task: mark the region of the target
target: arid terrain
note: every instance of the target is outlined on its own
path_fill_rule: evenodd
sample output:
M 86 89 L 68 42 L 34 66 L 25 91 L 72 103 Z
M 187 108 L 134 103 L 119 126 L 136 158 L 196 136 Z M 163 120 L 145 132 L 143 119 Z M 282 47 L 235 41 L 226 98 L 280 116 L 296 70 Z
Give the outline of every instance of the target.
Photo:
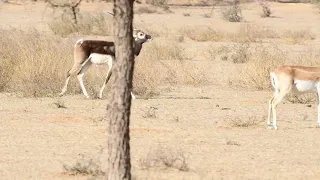
M 153 36 L 154 40 L 145 44 L 140 55 L 136 59 L 134 79 L 134 90 L 138 98 L 132 102 L 130 131 L 133 180 L 140 180 L 278 179 L 320 179 L 320 141 L 316 139 L 320 134 L 320 129 L 316 128 L 317 110 L 315 95 L 288 95 L 277 108 L 278 122 L 278 130 L 268 129 L 266 124 L 268 101 L 273 94 L 268 73 L 274 68 L 284 64 L 314 66 L 320 65 L 320 16 L 319 5 L 310 3 L 267 3 L 272 13 L 270 17 L 261 18 L 262 8 L 258 2 L 240 3 L 242 18 L 240 22 L 228 22 L 227 6 L 216 5 L 212 12 L 212 6 L 175 6 L 144 4 L 135 4 L 135 27 Z M 79 20 L 78 25 L 71 26 L 67 9 L 64 14 L 61 8 L 53 9 L 42 2 L 20 1 L 10 1 L 0 4 L 0 152 L 0 179 L 102 179 L 107 172 L 107 122 L 105 117 L 107 100 L 111 90 L 109 83 L 102 100 L 96 98 L 107 70 L 106 66 L 92 66 L 84 79 L 91 98 L 87 100 L 80 92 L 77 79 L 73 77 L 66 95 L 59 97 L 66 73 L 73 63 L 73 45 L 79 38 L 112 40 L 112 16 L 103 12 L 112 12 L 113 3 L 96 2 L 92 3 L 82 2 L 79 8 Z

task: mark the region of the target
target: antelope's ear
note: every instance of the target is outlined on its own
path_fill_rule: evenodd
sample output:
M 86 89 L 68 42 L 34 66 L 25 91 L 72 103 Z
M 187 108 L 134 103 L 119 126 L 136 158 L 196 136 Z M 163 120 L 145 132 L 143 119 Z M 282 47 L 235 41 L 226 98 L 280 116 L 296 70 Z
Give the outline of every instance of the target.
M 133 32 L 133 37 L 136 38 L 137 38 L 137 35 L 139 31 L 136 29 L 134 29 Z

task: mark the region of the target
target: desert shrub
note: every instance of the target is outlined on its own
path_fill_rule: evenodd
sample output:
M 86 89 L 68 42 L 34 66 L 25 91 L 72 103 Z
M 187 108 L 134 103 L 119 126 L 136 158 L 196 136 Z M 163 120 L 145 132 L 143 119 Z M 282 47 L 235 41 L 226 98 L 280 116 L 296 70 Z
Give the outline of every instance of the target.
M 270 17 L 271 13 L 271 11 L 270 7 L 265 4 L 263 4 L 261 5 L 262 9 L 262 12 L 261 17 L 265 18 L 266 17 Z
M 248 43 L 239 43 L 241 44 L 234 45 L 232 49 L 234 50 L 231 52 L 235 52 L 231 55 L 231 59 L 233 63 L 245 63 L 250 60 L 250 55 L 251 57 L 250 50 L 250 44 Z
M 259 0 L 259 2 L 258 0 L 260 7 L 261 5 L 262 11 L 261 17 L 263 18 L 270 17 L 271 13 L 272 13 L 270 8 L 268 4 L 265 4 L 267 3 L 263 0 Z
M 222 18 L 227 21 L 232 22 L 239 22 L 243 20 L 243 18 L 240 5 L 240 1 L 238 0 L 233 0 L 231 5 L 230 5 L 222 10 Z

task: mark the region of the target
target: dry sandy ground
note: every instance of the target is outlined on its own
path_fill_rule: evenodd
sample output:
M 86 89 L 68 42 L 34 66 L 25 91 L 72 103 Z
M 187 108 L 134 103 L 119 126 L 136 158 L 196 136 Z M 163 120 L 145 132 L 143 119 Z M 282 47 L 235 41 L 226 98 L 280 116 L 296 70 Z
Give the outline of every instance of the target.
M 279 106 L 278 113 L 278 131 L 266 129 L 267 102 L 271 96 L 271 91 L 250 91 L 232 88 L 218 81 L 216 85 L 197 87 L 171 87 L 170 91 L 163 92 L 153 100 L 138 99 L 133 102 L 131 124 L 131 139 L 132 171 L 135 179 L 176 180 L 188 179 L 196 180 L 219 179 L 320 179 L 320 158 L 319 154 L 320 144 L 317 138 L 320 134 L 320 130 L 315 128 L 317 111 L 314 103 L 311 108 L 301 104 L 284 103 Z M 105 170 L 106 151 L 99 153 L 101 147 L 107 147 L 107 122 L 103 121 L 106 105 L 106 100 L 84 99 L 82 95 L 68 96 L 61 98 L 67 108 L 57 108 L 54 104 L 59 98 L 19 98 L 12 95 L 2 93 L 0 103 L 0 179 L 87 179 L 87 176 L 73 176 L 64 172 L 63 165 L 73 165 L 80 159 L 82 154 L 87 158 L 94 158 L 100 155 L 101 168 Z M 243 11 L 248 21 L 274 27 L 278 29 L 293 28 L 297 29 L 308 28 L 318 34 L 320 26 L 316 23 L 319 19 L 311 5 L 301 4 L 272 4 L 272 8 L 275 12 L 275 18 L 265 19 L 260 19 L 256 5 L 247 5 L 248 10 Z M 231 30 L 240 24 L 227 23 L 218 18 L 202 18 L 202 14 L 211 10 L 208 8 L 175 8 L 175 14 L 161 14 L 139 15 L 137 19 L 145 22 L 162 24 L 173 29 L 183 25 L 200 25 L 211 23 L 222 29 Z M 44 19 L 40 18 L 46 6 L 42 4 L 29 4 L 24 6 L 12 5 L 0 5 L 0 18 L 1 26 L 20 26 L 25 27 L 34 24 L 36 28 L 47 30 L 45 22 L 50 17 L 50 12 L 45 13 Z M 174 168 L 155 168 L 143 169 L 140 161 L 146 159 L 148 154 L 158 148 L 162 148 L 166 151 L 179 151 L 187 157 L 188 171 L 180 171 Z M 212 70 L 215 78 L 226 80 L 225 75 L 213 72 L 225 72 L 229 69 L 221 62 Z M 96 11 L 112 7 L 109 5 L 98 5 L 86 4 L 86 11 Z M 235 127 L 236 122 L 250 122 L 255 121 L 256 126 L 244 127 Z M 179 20 L 184 12 L 189 12 L 193 15 L 185 22 Z

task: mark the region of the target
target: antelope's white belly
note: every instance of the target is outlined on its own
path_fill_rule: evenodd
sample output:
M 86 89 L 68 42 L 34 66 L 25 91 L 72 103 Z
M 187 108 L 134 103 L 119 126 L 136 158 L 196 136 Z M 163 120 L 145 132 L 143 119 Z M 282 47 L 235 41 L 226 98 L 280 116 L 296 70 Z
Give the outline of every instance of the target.
M 108 65 L 112 65 L 113 57 L 109 55 L 107 55 L 101 54 L 93 53 L 89 56 L 91 62 L 94 64 L 99 64 L 97 65 L 108 63 Z
M 305 93 L 306 92 L 317 92 L 317 85 L 319 82 L 310 81 L 304 80 L 294 80 L 294 91 L 297 92 Z

